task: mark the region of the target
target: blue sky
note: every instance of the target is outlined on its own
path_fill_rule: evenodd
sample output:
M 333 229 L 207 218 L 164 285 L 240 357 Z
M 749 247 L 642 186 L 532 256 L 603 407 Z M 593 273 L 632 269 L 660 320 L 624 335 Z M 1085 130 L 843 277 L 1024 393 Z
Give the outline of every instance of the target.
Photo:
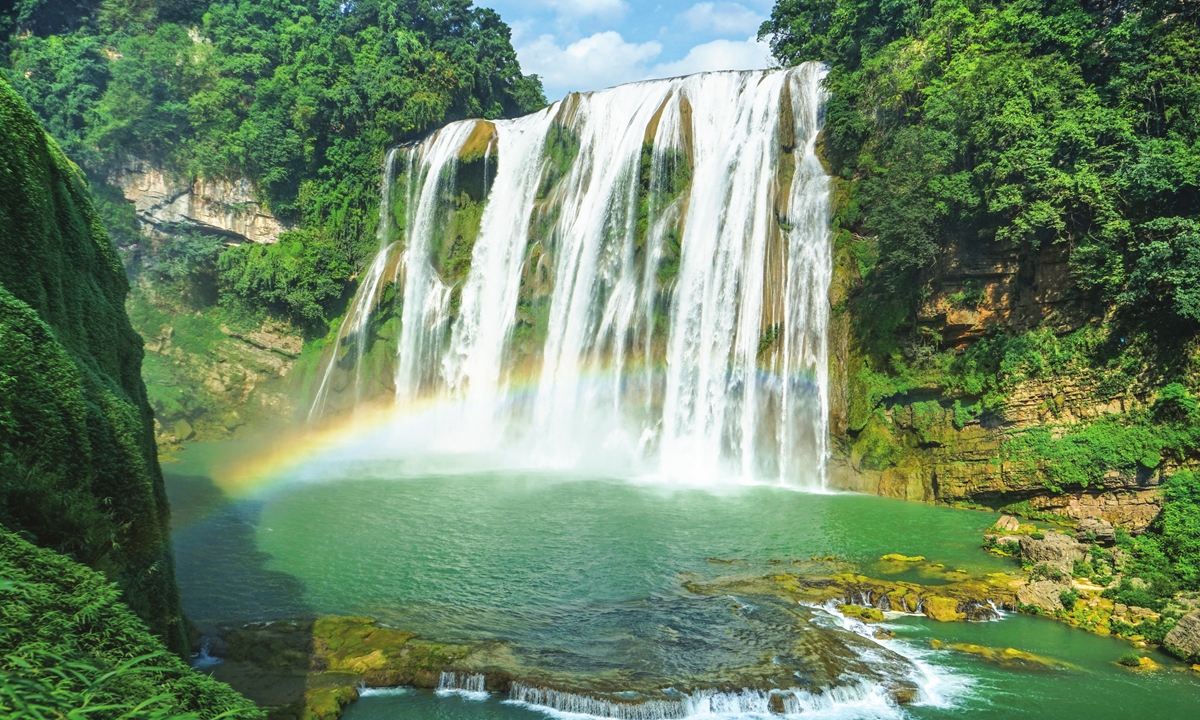
M 713 70 L 766 68 L 772 65 L 766 45 L 755 41 L 758 26 L 768 16 L 774 0 L 740 0 L 736 2 L 696 2 L 692 0 L 669 0 L 641 2 L 634 0 L 476 0 L 476 4 L 496 9 L 513 30 L 513 42 L 524 71 L 541 75 L 548 100 L 557 100 L 568 92 L 593 90 L 631 81 Z

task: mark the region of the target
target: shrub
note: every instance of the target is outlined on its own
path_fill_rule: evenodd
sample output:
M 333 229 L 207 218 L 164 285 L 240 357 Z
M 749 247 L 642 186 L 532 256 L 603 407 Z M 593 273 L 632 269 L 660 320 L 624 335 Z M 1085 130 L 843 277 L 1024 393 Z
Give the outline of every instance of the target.
M 1131 651 L 1121 655 L 1117 662 L 1128 667 L 1136 667 L 1141 665 L 1141 656 L 1136 653 Z

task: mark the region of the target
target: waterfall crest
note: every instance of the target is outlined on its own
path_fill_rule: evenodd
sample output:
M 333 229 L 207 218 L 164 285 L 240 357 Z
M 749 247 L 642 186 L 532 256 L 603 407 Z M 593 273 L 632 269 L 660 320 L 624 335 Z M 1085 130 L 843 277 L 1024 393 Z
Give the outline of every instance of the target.
M 325 411 L 331 386 L 353 387 L 354 402 L 362 396 L 364 338 L 385 314 L 398 319 L 390 365 L 397 404 L 431 399 L 456 407 L 446 432 L 475 449 L 518 443 L 530 460 L 560 467 L 587 462 L 590 456 L 625 457 L 643 471 L 691 480 L 748 479 L 815 488 L 824 484 L 828 413 L 827 328 L 832 257 L 829 233 L 829 182 L 814 151 L 823 116 L 822 66 L 811 62 L 791 70 L 711 73 L 625 85 L 599 92 L 575 94 L 537 113 L 510 121 L 459 121 L 388 158 L 383 188 L 380 255 L 364 275 L 313 403 L 313 418 Z M 381 300 L 389 278 L 397 287 L 391 305 Z

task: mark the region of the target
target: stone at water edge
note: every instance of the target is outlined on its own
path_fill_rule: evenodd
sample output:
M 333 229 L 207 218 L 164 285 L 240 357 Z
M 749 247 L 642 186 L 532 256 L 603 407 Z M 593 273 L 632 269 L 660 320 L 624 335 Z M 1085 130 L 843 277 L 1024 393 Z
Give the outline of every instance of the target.
M 958 601 L 953 598 L 941 597 L 928 597 L 924 602 L 923 607 L 925 615 L 935 620 L 943 622 L 950 622 L 965 619 L 967 614 L 958 612 Z
M 185 419 L 180 419 L 174 423 L 173 431 L 175 436 L 178 441 L 183 441 L 191 439 L 194 435 L 194 430 L 189 422 Z
M 1200 659 L 1200 609 L 1186 615 L 1178 621 L 1174 628 L 1165 637 L 1162 644 L 1170 651 L 1183 659 Z
M 998 532 L 1003 532 L 1014 533 L 1019 532 L 1020 526 L 1019 520 L 1015 517 L 1008 515 L 1002 515 L 992 527 L 992 529 Z
M 1017 600 L 1024 605 L 1035 607 L 1042 611 L 1052 615 L 1058 611 L 1064 609 L 1060 597 L 1061 593 L 1072 588 L 1070 581 L 1039 580 L 1035 582 L 1029 582 L 1019 588 L 1017 592 Z

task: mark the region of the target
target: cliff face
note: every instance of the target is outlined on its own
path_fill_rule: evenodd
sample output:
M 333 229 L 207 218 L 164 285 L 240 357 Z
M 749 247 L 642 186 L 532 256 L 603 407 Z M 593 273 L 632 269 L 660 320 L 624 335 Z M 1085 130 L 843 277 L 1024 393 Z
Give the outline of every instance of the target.
M 877 399 L 861 378 L 865 361 L 856 326 L 864 286 L 851 245 L 871 240 L 843 232 L 836 255 L 831 302 L 835 309 L 831 330 L 831 426 L 835 451 L 830 483 L 839 488 L 916 501 L 980 505 L 1028 514 L 1049 513 L 1073 520 L 1096 516 L 1137 532 L 1147 527 L 1161 507 L 1157 486 L 1173 468 L 1169 461 L 1149 468 L 1141 464 L 1105 469 L 1085 487 L 1059 487 L 1045 472 L 1056 460 L 1043 450 L 1102 420 L 1121 422 L 1129 413 L 1147 409 L 1153 397 L 1116 372 L 1073 360 L 1010 380 L 1003 403 L 992 412 L 964 412 L 963 398 L 934 379 L 897 394 Z M 927 276 L 926 294 L 916 314 L 919 328 L 945 348 L 963 350 L 984 339 L 1040 331 L 1051 342 L 1087 327 L 1098 337 L 1110 332 L 1104 319 L 1091 318 L 1072 292 L 1068 252 L 1059 245 L 1028 252 L 998 243 L 990 248 L 947 246 Z M 1034 436 L 1043 452 L 1034 452 Z
M 256 198 L 252 184 L 245 178 L 230 180 L 180 177 L 142 160 L 129 159 L 109 175 L 109 183 L 121 188 L 125 198 L 134 203 L 139 220 L 148 231 L 162 231 L 179 226 L 226 234 L 257 243 L 272 243 L 277 241 L 280 233 L 291 228 L 267 211 Z
M 141 376 L 142 341 L 131 326 L 123 306 L 128 286 L 122 267 L 94 211 L 79 172 L 45 134 L 35 116 L 4 79 L 0 82 L 0 524 L 41 546 L 59 551 L 105 574 L 118 585 L 127 604 L 174 652 L 186 652 L 188 643 L 174 575 L 168 523 L 169 511 L 155 449 L 152 413 Z

